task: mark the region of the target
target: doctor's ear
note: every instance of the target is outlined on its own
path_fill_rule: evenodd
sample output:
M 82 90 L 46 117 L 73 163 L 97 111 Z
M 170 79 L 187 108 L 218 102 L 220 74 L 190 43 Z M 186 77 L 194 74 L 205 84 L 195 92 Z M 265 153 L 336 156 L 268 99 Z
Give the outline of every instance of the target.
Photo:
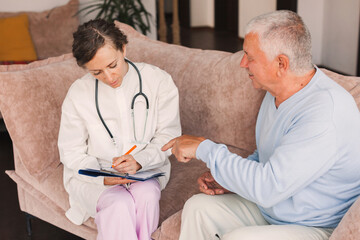
M 124 57 L 126 57 L 126 45 L 124 44 L 122 48 L 122 52 Z
M 288 71 L 289 67 L 289 59 L 286 55 L 282 54 L 281 54 L 277 56 L 276 59 L 278 65 L 278 69 L 277 73 L 280 78 L 282 76 Z

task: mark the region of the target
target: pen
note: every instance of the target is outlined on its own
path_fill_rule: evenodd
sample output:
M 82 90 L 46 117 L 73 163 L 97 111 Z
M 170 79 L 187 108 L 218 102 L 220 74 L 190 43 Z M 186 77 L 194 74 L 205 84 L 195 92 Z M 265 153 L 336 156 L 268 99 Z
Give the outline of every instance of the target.
M 135 144 L 129 151 L 124 154 L 125 155 L 127 155 L 131 153 L 137 146 Z
M 135 144 L 132 148 L 127 151 L 124 155 L 128 155 L 137 147 Z M 111 167 L 113 168 L 117 166 L 118 165 L 112 165 Z

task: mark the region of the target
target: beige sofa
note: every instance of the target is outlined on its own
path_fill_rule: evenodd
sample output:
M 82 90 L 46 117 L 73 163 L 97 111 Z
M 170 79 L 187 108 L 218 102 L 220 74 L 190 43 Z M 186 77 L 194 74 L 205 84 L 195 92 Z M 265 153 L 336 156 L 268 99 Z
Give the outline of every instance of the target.
M 96 239 L 96 227 L 92 218 L 80 226 L 77 226 L 68 221 L 64 214 L 69 207 L 68 196 L 63 187 L 62 178 L 63 167 L 59 160 L 57 141 L 62 102 L 69 87 L 73 81 L 84 74 L 84 70 L 77 66 L 71 54 L 61 56 L 31 63 L 27 65 L 7 66 L 0 66 L 0 108 L 9 133 L 13 141 L 15 170 L 5 171 L 17 184 L 20 209 L 37 217 L 86 239 Z M 230 150 L 245 157 L 255 149 L 254 128 L 257 114 L 264 92 L 254 89 L 245 70 L 239 67 L 243 52 L 234 53 L 186 48 L 157 41 L 150 40 L 125 24 L 116 23 L 130 37 L 127 50 L 128 58 L 136 62 L 145 62 L 158 66 L 171 74 L 180 92 L 180 110 L 183 133 L 203 136 L 228 145 Z M 202 162 L 193 160 L 186 164 L 180 163 L 172 158 L 172 174 L 167 188 L 162 192 L 160 222 L 159 228 L 153 235 L 153 239 L 177 239 L 179 234 L 181 210 L 185 201 L 198 191 L 196 180 L 201 173 L 207 170 Z M 357 201 L 334 233 L 332 239 L 359 239 L 360 219 L 360 205 Z M 344 76 L 324 70 L 330 76 L 353 94 L 360 108 L 360 78 Z

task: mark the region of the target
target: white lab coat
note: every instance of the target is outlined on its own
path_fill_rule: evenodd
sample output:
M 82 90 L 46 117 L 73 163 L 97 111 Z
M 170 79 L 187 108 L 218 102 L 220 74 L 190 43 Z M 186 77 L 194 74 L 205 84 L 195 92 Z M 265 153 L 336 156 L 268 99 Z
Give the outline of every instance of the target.
M 111 166 L 113 157 L 122 155 L 134 145 L 133 123 L 130 109 L 132 100 L 135 94 L 139 92 L 139 78 L 134 68 L 129 63 L 129 69 L 123 80 L 121 86 L 115 89 L 99 81 L 98 90 L 98 99 L 100 112 L 109 129 L 114 136 L 117 143 L 116 148 L 98 116 L 95 103 L 95 79 L 92 75 L 88 74 L 77 80 L 71 86 L 63 103 L 58 143 L 61 161 L 64 165 L 64 187 L 69 194 L 70 208 L 65 215 L 74 223 L 80 225 L 90 217 L 95 217 L 97 201 L 101 194 L 108 186 L 103 186 L 104 177 L 90 177 L 78 174 L 78 170 L 84 168 L 93 168 L 98 169 L 102 166 Z M 159 169 L 165 172 L 165 176 L 158 179 L 162 190 L 166 185 L 170 176 L 170 163 L 168 158 L 171 152 L 162 152 L 161 147 L 171 139 L 181 134 L 178 91 L 170 75 L 155 66 L 143 63 L 135 63 L 142 75 L 143 92 L 147 95 L 149 102 L 149 110 L 143 142 L 149 142 L 149 144 L 138 144 L 132 154 L 136 160 L 142 167 L 140 171 L 151 169 Z M 135 121 L 137 140 L 141 140 L 144 132 L 146 105 L 143 97 L 138 97 L 135 102 Z

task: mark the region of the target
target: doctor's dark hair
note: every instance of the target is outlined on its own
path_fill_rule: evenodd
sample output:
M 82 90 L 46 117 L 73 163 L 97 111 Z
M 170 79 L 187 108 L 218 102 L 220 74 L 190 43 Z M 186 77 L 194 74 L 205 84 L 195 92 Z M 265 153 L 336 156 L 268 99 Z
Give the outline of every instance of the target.
M 72 51 L 73 55 L 76 59 L 78 65 L 82 67 L 92 59 L 95 55 L 98 50 L 106 44 L 111 44 L 115 49 L 123 51 L 124 45 L 128 44 L 127 37 L 120 29 L 116 27 L 114 23 L 107 21 L 103 19 L 94 19 L 96 20 L 91 20 L 79 26 L 76 32 L 73 33 L 73 40 Z

